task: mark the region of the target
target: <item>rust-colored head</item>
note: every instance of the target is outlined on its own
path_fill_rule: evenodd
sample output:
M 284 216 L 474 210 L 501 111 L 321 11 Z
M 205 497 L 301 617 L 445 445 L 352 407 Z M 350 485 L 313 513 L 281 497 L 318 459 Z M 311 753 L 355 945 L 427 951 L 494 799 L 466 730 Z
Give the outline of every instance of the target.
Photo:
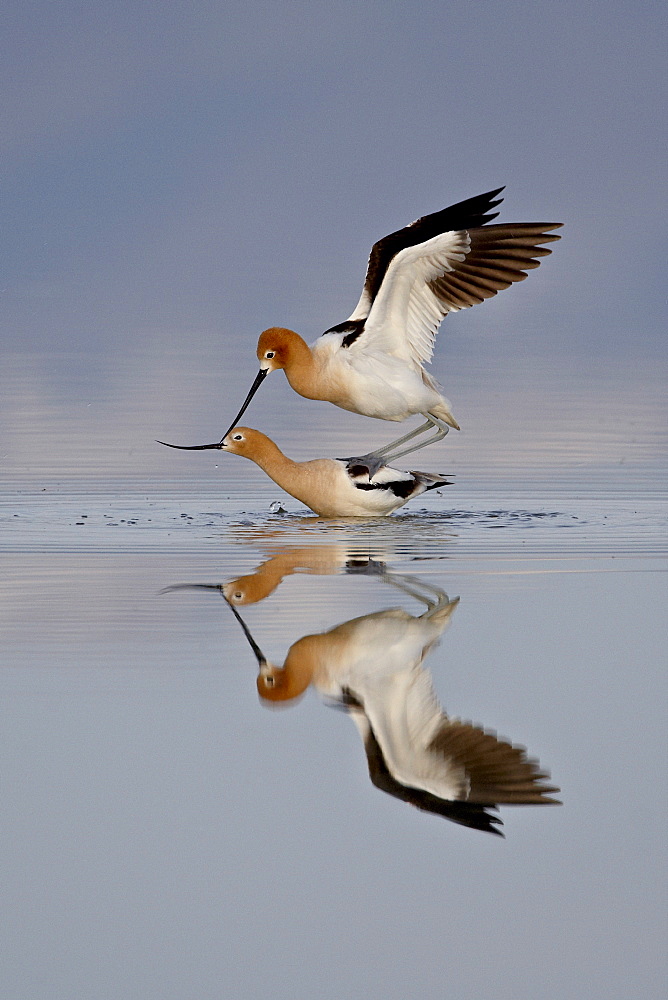
M 295 332 L 285 328 L 277 327 L 271 327 L 264 331 L 259 338 L 257 348 L 257 356 L 261 369 L 268 371 L 286 368 L 294 358 L 298 352 L 306 346 L 302 338 Z
M 274 442 L 260 431 L 242 426 L 232 427 L 221 443 L 221 450 L 244 457 L 257 462 L 267 455 L 280 452 Z
M 256 683 L 259 695 L 264 701 L 287 701 L 298 697 L 303 694 L 311 682 L 319 660 L 318 647 L 321 635 L 306 635 L 290 647 L 283 667 L 276 666 L 268 662 L 261 664 Z
M 223 595 L 230 605 L 240 606 L 255 603 L 263 599 L 275 588 L 276 584 L 267 585 L 262 577 L 257 574 L 249 574 L 237 578 L 223 585 Z
M 278 369 L 285 369 L 288 376 L 287 369 L 293 365 L 296 359 L 305 354 L 310 358 L 309 348 L 298 334 L 290 330 L 278 327 L 273 327 L 264 331 L 260 336 L 256 352 L 260 365 L 259 370 L 242 406 L 223 438 L 223 441 L 241 418 L 245 412 L 259 387 L 271 371 Z
M 304 691 L 294 688 L 293 679 L 284 667 L 280 667 L 270 663 L 266 663 L 261 668 L 256 680 L 257 691 L 261 699 L 266 702 L 283 702 L 298 698 Z

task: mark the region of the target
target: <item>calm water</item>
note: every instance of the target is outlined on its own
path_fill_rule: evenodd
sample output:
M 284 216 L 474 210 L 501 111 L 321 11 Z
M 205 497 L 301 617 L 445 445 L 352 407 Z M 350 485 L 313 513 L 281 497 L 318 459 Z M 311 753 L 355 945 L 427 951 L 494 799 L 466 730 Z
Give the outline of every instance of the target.
M 215 439 L 254 375 L 247 364 L 221 374 L 219 359 L 142 355 L 108 361 L 15 354 L 1 374 L 3 438 L 0 537 L 3 571 L 0 588 L 5 997 L 73 998 L 370 997 L 624 998 L 660 996 L 665 982 L 666 869 L 665 420 L 661 379 L 656 371 L 570 370 L 534 362 L 489 372 L 469 362 L 446 385 L 464 432 L 421 454 L 416 466 L 454 473 L 456 485 L 421 498 L 390 519 L 325 521 L 312 516 L 241 458 L 160 450 L 156 436 L 189 443 Z M 219 588 L 238 578 L 241 620 L 266 659 L 281 665 L 296 642 L 361 618 L 375 626 L 371 661 L 391 662 L 392 621 L 414 631 L 434 625 L 414 666 L 446 712 L 522 745 L 560 789 L 561 806 L 500 807 L 505 840 L 417 809 L 378 788 L 358 728 L 315 678 L 302 695 L 271 711 L 257 696 L 257 657 Z M 296 458 L 346 454 L 390 439 L 396 428 L 295 399 L 276 375 L 246 417 Z

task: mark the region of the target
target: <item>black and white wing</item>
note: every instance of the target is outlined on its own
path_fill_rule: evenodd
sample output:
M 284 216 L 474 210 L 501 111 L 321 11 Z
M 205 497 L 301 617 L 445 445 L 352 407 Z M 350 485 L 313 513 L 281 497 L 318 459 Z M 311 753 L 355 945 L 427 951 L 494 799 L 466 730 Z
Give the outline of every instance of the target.
M 390 263 L 397 254 L 409 247 L 415 246 L 447 232 L 481 227 L 498 216 L 497 212 L 490 211 L 504 200 L 496 197 L 505 189 L 501 188 L 470 198 L 432 214 L 419 218 L 402 229 L 386 236 L 373 245 L 369 258 L 363 291 L 359 301 L 350 317 L 349 322 L 366 319 L 382 283 Z
M 364 347 L 389 352 L 419 365 L 431 359 L 437 328 L 447 314 L 479 303 L 527 277 L 526 271 L 539 266 L 539 258 L 552 253 L 540 244 L 560 239 L 550 231 L 562 224 L 515 223 L 445 233 L 423 243 L 404 249 L 392 259 L 364 325 Z
M 343 346 L 391 353 L 418 366 L 431 359 L 437 329 L 447 314 L 479 303 L 514 283 L 526 279 L 527 271 L 539 266 L 541 258 L 552 253 L 543 244 L 560 239 L 552 231 L 562 225 L 551 223 L 513 223 L 505 225 L 485 225 L 498 214 L 488 211 L 500 203 L 500 188 L 422 218 L 376 243 L 372 249 L 362 296 L 348 321 L 333 329 L 345 332 Z
M 424 811 L 440 815 L 458 824 L 483 831 L 503 835 L 497 827 L 502 824 L 500 818 L 489 812 L 502 804 L 526 805 L 561 804 L 551 795 L 559 790 L 556 786 L 548 784 L 549 776 L 534 759 L 528 757 L 524 748 L 503 740 L 492 731 L 484 730 L 470 723 L 444 717 L 440 728 L 426 749 L 431 761 L 428 776 L 421 767 L 413 776 L 397 773 L 381 734 L 375 731 L 372 722 L 362 711 L 351 712 L 362 736 L 372 783 L 381 790 Z
M 351 481 L 356 488 L 365 491 L 380 491 L 389 492 L 398 498 L 406 499 L 425 491 L 447 485 L 451 485 L 452 481 L 441 474 L 420 472 L 408 472 L 401 470 L 397 470 L 387 466 L 382 466 L 378 469 L 371 468 L 362 458 L 345 459 L 347 473 Z

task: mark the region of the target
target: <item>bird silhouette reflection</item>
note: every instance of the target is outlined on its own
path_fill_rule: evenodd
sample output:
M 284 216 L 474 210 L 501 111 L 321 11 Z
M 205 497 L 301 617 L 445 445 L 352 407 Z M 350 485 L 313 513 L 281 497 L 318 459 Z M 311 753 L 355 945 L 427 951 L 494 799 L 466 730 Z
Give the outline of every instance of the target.
M 423 664 L 449 625 L 460 598 L 450 599 L 444 591 L 413 576 L 390 573 L 380 560 L 342 552 L 337 546 L 286 550 L 268 560 L 253 573 L 217 586 L 243 630 L 258 662 L 257 690 L 261 699 L 268 703 L 297 701 L 311 685 L 328 704 L 344 709 L 353 720 L 361 736 L 372 783 L 381 790 L 416 807 L 468 827 L 500 835 L 501 820 L 495 813 L 499 805 L 533 805 L 560 804 L 551 795 L 559 790 L 526 750 L 471 722 L 449 717 L 439 705 L 430 672 Z M 372 575 L 421 603 L 425 610 L 416 616 L 398 606 L 360 616 L 318 633 L 302 636 L 290 646 L 282 666 L 270 662 L 264 655 L 237 607 L 255 603 L 270 595 L 287 575 L 299 571 L 318 574 L 342 571 Z

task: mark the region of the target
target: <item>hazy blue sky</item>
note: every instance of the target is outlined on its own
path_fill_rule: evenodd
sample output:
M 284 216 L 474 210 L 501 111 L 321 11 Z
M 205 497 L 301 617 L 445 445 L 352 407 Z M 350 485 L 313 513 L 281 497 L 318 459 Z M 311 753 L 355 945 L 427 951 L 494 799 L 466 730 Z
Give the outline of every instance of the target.
M 449 347 L 464 352 L 499 339 L 505 350 L 652 357 L 663 347 L 663 222 L 662 123 L 666 103 L 662 4 L 568 3 L 329 2 L 83 3 L 26 0 L 5 5 L 0 16 L 2 176 L 2 345 L 13 350 L 74 349 L 121 352 L 136 344 L 190 344 L 194 349 L 241 342 L 244 353 L 262 327 L 276 323 L 296 326 L 308 340 L 348 315 L 358 295 L 371 242 L 417 216 L 501 184 L 507 184 L 502 220 L 566 222 L 556 253 L 525 285 L 490 305 L 446 322 Z

